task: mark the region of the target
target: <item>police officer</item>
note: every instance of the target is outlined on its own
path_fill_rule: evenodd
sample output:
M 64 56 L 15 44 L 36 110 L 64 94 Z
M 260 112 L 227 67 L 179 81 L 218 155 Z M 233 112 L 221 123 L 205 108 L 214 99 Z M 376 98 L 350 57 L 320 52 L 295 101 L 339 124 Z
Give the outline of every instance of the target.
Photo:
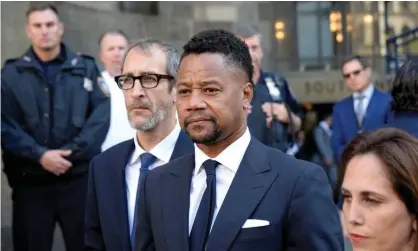
M 252 108 L 249 112 L 248 125 L 252 135 L 265 144 L 293 155 L 297 152 L 296 134 L 299 130 L 301 126 L 302 109 L 290 91 L 287 81 L 282 75 L 273 73 L 263 72 L 261 69 L 261 63 L 263 56 L 263 52 L 261 44 L 261 35 L 255 28 L 248 25 L 239 25 L 235 26 L 235 34 L 242 38 L 249 48 L 252 59 L 254 70 L 253 82 L 255 86 L 254 97 L 252 101 Z
M 1 103 L 1 130 L 4 170 L 12 188 L 13 210 L 13 242 L 15 250 L 24 251 L 51 251 L 55 223 L 60 223 L 67 251 L 83 251 L 83 223 L 89 161 L 98 153 L 106 135 L 109 124 L 109 100 L 99 73 L 93 58 L 73 53 L 61 40 L 63 33 L 63 25 L 59 19 L 57 9 L 50 4 L 31 5 L 27 13 L 26 32 L 33 45 L 19 58 L 7 60 L 2 70 Z

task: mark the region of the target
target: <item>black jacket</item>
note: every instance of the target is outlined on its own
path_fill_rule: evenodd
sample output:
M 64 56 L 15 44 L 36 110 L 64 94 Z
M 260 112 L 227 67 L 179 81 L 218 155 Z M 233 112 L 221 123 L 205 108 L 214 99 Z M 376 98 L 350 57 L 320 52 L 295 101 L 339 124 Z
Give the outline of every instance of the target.
M 26 180 L 36 182 L 46 179 L 55 179 L 54 175 L 44 170 L 39 161 L 42 155 L 49 149 L 64 149 L 72 150 L 72 155 L 67 158 L 73 165 L 65 175 L 67 177 L 87 172 L 89 161 L 100 152 L 101 145 L 105 138 L 109 126 L 110 114 L 110 104 L 108 95 L 99 71 L 92 57 L 73 53 L 66 46 L 62 45 L 66 58 L 57 76 L 53 94 L 54 103 L 50 102 L 49 86 L 42 69 L 31 48 L 21 57 L 7 60 L 2 70 L 1 83 L 1 142 L 5 171 L 8 176 L 10 183 Z

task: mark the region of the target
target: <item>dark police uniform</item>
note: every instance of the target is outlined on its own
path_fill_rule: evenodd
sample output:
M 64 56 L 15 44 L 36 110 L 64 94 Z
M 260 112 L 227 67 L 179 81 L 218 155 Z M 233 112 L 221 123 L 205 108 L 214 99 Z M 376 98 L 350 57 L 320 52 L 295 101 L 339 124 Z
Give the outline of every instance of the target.
M 101 145 L 104 140 L 109 126 L 110 114 L 110 106 L 109 97 L 94 60 L 91 56 L 75 54 L 62 43 L 60 56 L 46 63 L 39 60 L 31 48 L 20 58 L 7 60 L 2 70 L 1 93 L 1 131 L 4 169 L 13 191 L 13 238 L 15 250 L 33 250 L 42 251 L 51 249 L 54 228 L 56 221 L 60 224 L 68 251 L 79 251 L 83 249 L 83 231 L 84 209 L 87 184 L 87 174 L 90 160 L 100 152 Z M 45 170 L 39 162 L 42 155 L 49 149 L 72 150 L 72 155 L 66 158 L 73 164 L 65 174 L 57 176 Z
M 294 135 L 290 134 L 289 126 L 276 120 L 273 122 L 271 128 L 267 127 L 266 120 L 266 116 L 262 109 L 262 105 L 267 102 L 280 103 L 288 104 L 289 112 L 293 112 L 296 116 L 302 116 L 302 109 L 290 91 L 287 81 L 279 74 L 261 72 L 258 82 L 255 86 L 253 99 L 251 103 L 252 107 L 252 111 L 248 118 L 248 125 L 252 135 L 266 145 L 276 148 L 285 152 L 293 142 L 292 143 Z

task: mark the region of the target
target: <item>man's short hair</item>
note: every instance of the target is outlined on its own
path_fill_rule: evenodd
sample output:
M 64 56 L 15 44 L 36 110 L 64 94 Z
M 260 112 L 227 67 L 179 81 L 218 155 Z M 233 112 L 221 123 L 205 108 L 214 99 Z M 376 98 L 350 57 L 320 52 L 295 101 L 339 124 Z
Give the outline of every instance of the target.
M 103 40 L 106 35 L 119 35 L 125 38 L 128 42 L 129 44 L 129 39 L 125 32 L 121 31 L 123 30 L 117 29 L 115 30 L 109 30 L 104 32 L 100 35 L 98 41 L 98 43 L 100 46 Z
M 36 2 L 31 2 L 30 5 L 29 9 L 26 12 L 26 17 L 28 18 L 30 14 L 34 13 L 32 12 L 41 11 L 49 10 L 53 11 L 59 18 L 59 13 L 57 9 L 54 5 L 48 3 Z
M 393 87 L 391 93 L 393 98 L 391 103 L 392 109 L 395 113 L 400 112 L 418 112 L 418 59 L 411 59 L 405 63 L 399 70 L 393 82 Z
M 369 67 L 369 65 L 366 60 L 362 57 L 358 55 L 351 55 L 347 57 L 343 60 L 341 67 L 342 68 L 348 63 L 352 61 L 358 61 L 364 69 L 370 68 Z
M 222 54 L 224 57 L 227 65 L 230 66 L 239 68 L 245 72 L 248 77 L 248 81 L 252 83 L 253 71 L 252 59 L 247 46 L 243 41 L 232 33 L 221 29 L 213 29 L 200 32 L 193 36 L 183 47 L 184 52 L 183 53 L 181 59 L 188 55 L 192 54 L 215 53 Z
M 177 78 L 178 71 L 180 59 L 180 53 L 171 45 L 160 40 L 150 38 L 146 38 L 137 41 L 131 44 L 126 51 L 123 57 L 122 64 L 122 69 L 123 71 L 123 66 L 127 56 L 129 52 L 133 49 L 137 49 L 141 50 L 144 54 L 151 54 L 151 48 L 154 46 L 160 47 L 165 53 L 167 57 L 167 74 L 175 78 Z
M 232 31 L 235 35 L 239 37 L 244 39 L 258 35 L 260 35 L 260 33 L 257 28 L 251 25 L 245 24 L 237 24 L 233 27 Z

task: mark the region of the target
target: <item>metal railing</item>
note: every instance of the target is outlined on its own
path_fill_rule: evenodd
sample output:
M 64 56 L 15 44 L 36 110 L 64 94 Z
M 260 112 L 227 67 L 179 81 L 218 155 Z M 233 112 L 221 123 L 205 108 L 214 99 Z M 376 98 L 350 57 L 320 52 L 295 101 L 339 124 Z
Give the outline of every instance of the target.
M 386 41 L 386 47 L 387 51 L 386 60 L 386 73 L 391 74 L 393 69 L 396 74 L 401 64 L 401 62 L 406 60 L 411 57 L 415 55 L 404 55 L 402 58 L 399 54 L 399 48 L 406 46 L 411 43 L 418 40 L 418 27 L 411 29 L 406 31 L 398 35 L 390 37 Z

